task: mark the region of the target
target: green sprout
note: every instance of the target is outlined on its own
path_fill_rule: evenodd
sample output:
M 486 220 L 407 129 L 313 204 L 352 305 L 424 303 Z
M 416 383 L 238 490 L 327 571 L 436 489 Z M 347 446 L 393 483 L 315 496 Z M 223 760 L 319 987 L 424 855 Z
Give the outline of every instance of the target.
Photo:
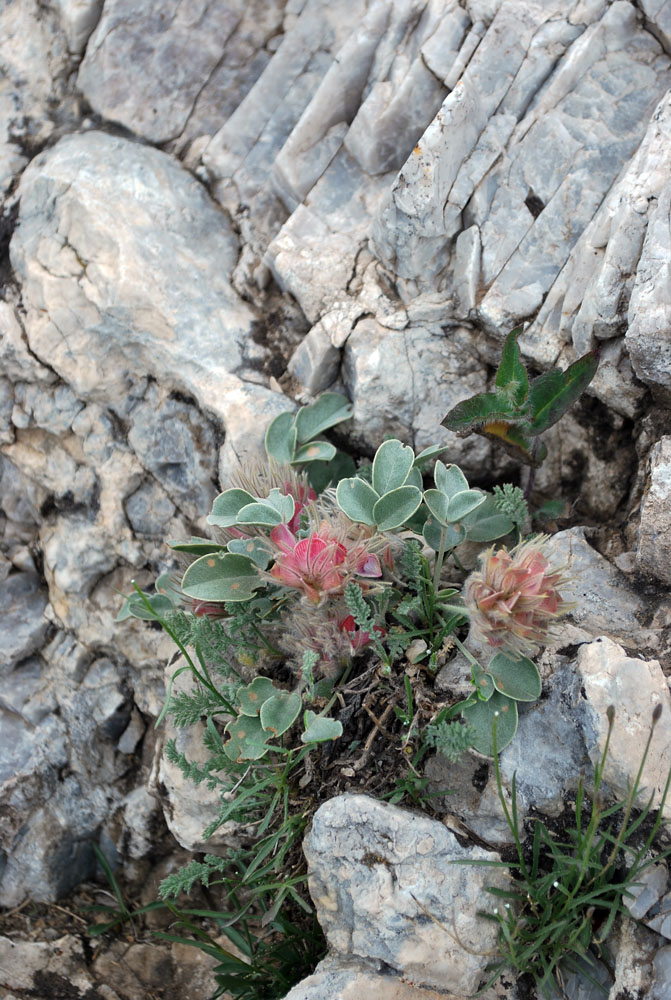
M 583 392 L 596 374 L 599 358 L 598 349 L 588 353 L 564 370 L 553 368 L 530 381 L 522 360 L 517 340 L 522 328 L 517 328 L 510 333 L 505 341 L 500 364 L 496 374 L 494 391 L 475 395 L 457 404 L 443 419 L 442 424 L 462 437 L 477 433 L 499 443 L 510 455 L 535 468 L 540 466 L 547 455 L 547 450 L 537 437 L 558 421 Z

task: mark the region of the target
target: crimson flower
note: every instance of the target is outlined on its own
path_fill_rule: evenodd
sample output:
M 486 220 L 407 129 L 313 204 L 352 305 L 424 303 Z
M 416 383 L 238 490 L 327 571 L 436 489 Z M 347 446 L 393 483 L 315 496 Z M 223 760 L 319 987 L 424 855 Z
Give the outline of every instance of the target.
M 328 522 L 323 521 L 318 530 L 313 532 L 306 538 L 298 539 L 284 523 L 272 528 L 270 538 L 278 550 L 270 575 L 281 584 L 300 590 L 309 604 L 319 605 L 328 595 L 342 594 L 347 583 L 353 575 L 376 578 L 382 575 L 379 559 L 366 545 L 364 540 L 353 541 L 345 536 L 337 537 L 329 528 Z

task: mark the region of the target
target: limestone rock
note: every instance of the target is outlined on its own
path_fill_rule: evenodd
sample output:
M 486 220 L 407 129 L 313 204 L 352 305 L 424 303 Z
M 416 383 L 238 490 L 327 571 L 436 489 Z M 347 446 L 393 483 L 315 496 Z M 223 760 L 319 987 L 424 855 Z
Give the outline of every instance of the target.
M 0 937 L 0 965 L 3 975 L 3 986 L 23 994 L 30 991 L 34 995 L 48 995 L 56 990 L 68 996 L 80 996 L 90 991 L 93 984 L 86 967 L 86 962 L 81 941 L 72 935 L 66 935 L 51 941 L 13 941 L 6 937 Z
M 205 165 L 218 183 L 218 196 L 226 202 L 229 197 L 241 197 L 246 204 L 256 196 L 267 181 L 275 159 L 333 62 L 327 53 L 336 51 L 345 40 L 353 24 L 358 23 L 365 9 L 362 0 L 333 2 L 329 0 L 310 0 L 296 10 L 297 16 L 262 74 L 212 140 L 203 157 Z M 231 181 L 236 193 L 227 193 Z
M 179 844 L 189 851 L 206 851 L 213 854 L 225 854 L 232 845 L 235 824 L 229 823 L 222 825 L 207 842 L 203 840 L 203 832 L 216 818 L 220 808 L 221 790 L 209 790 L 204 783 L 199 786 L 197 798 L 193 793 L 194 783 L 186 778 L 177 765 L 169 760 L 162 751 L 164 742 L 174 738 L 177 751 L 182 754 L 190 761 L 200 764 L 204 763 L 209 755 L 203 744 L 204 724 L 200 723 L 186 728 L 176 728 L 167 717 L 163 724 L 163 740 L 160 745 L 150 780 L 150 788 L 160 797 L 165 819 L 169 829 Z M 172 690 L 174 695 L 192 688 L 191 674 L 187 671 L 174 679 Z M 185 662 L 181 658 L 165 670 L 167 689 L 171 679 Z
M 362 796 L 345 794 L 324 803 L 316 813 L 304 846 L 309 868 L 309 888 L 331 948 L 343 955 L 382 961 L 400 973 L 408 982 L 470 994 L 477 990 L 486 962 L 486 951 L 495 938 L 475 913 L 482 908 L 484 887 L 496 883 L 496 870 L 452 864 L 467 858 L 497 858 L 481 849 L 464 850 L 442 824 Z
M 158 10 L 150 0 L 107 0 L 96 29 L 89 41 L 78 75 L 78 85 L 94 109 L 105 117 L 119 122 L 152 142 L 159 143 L 182 136 L 189 125 L 186 137 L 215 131 L 263 69 L 269 57 L 262 50 L 265 43 L 281 27 L 281 5 L 277 3 L 244 3 L 238 0 L 212 4 L 203 0 L 186 8 L 172 0 Z
M 48 628 L 48 623 L 44 616 L 47 598 L 38 578 L 34 574 L 18 573 L 10 576 L 4 583 L 0 591 L 0 614 L 3 624 L 0 633 L 0 676 L 4 676 L 11 672 L 16 664 L 41 648 Z
M 163 488 L 173 504 L 195 521 L 209 513 L 212 501 L 219 491 L 216 486 L 216 436 L 212 424 L 202 417 L 196 407 L 173 398 L 161 399 L 153 387 L 132 411 L 128 441 L 142 465 Z
M 20 317 L 16 309 L 8 302 L 0 300 L 0 363 L 3 373 L 14 381 L 20 382 L 24 380 L 30 383 L 49 383 L 54 381 L 58 378 L 53 371 L 38 362 L 28 349 Z
M 638 884 L 632 885 L 630 890 L 633 895 L 625 900 L 625 905 L 633 918 L 637 920 L 642 919 L 664 894 L 668 883 L 669 873 L 666 865 L 662 862 L 653 865 L 642 872 L 637 880 Z
M 593 737 L 588 739 L 588 749 L 593 762 L 603 753 L 608 725 L 606 714 L 607 706 L 614 705 L 616 712 L 614 733 L 603 779 L 618 797 L 626 798 L 629 788 L 633 783 L 650 730 L 653 708 L 662 705 L 662 714 L 655 729 L 646 766 L 643 770 L 637 804 L 640 809 L 654 792 L 657 805 L 666 780 L 669 767 L 668 747 L 671 736 L 671 697 L 666 679 L 657 661 L 646 661 L 628 656 L 624 649 L 608 638 L 604 637 L 580 647 L 576 664 L 583 683 L 589 708 L 592 714 Z M 667 800 L 663 814 L 667 821 L 671 819 L 671 801 Z
M 668 392 L 671 387 L 671 339 L 668 334 L 669 320 L 669 307 L 664 294 L 664 288 L 669 279 L 668 253 L 671 242 L 670 220 L 671 210 L 671 185 L 667 182 L 660 193 L 656 208 L 647 228 L 630 302 L 630 325 L 625 339 L 636 374 L 643 382 L 661 387 Z
M 668 985 L 671 980 L 671 944 L 660 949 L 656 954 L 653 963 L 654 977 L 654 981 L 651 994 L 651 1000 L 667 1000 L 668 994 Z
M 650 473 L 647 487 L 641 507 L 641 520 L 637 553 L 637 563 L 641 570 L 652 574 L 665 583 L 671 583 L 671 437 L 664 437 L 654 447 L 650 456 Z
M 0 83 L 0 207 L 15 178 L 28 162 L 22 144 L 45 141 L 54 128 L 48 110 L 64 96 L 69 60 L 66 42 L 55 11 L 35 0 L 8 0 L 0 10 L 0 36 L 3 40 L 3 74 Z
M 385 328 L 372 319 L 362 319 L 347 340 L 344 353 L 343 378 L 354 405 L 352 432 L 371 449 L 377 448 L 386 433 L 398 437 L 419 450 L 431 444 L 446 442 L 446 461 L 458 463 L 467 475 L 481 469 L 490 454 L 490 445 L 483 438 L 475 437 L 464 440 L 440 426 L 441 419 L 459 400 L 486 389 L 486 374 L 484 368 L 475 358 L 464 351 L 464 343 L 455 331 L 444 332 L 439 326 L 415 327 L 399 330 Z
M 56 4 L 59 11 L 60 20 L 67 42 L 69 51 L 76 55 L 81 55 L 84 51 L 89 38 L 99 20 L 103 5 L 103 0 L 56 0 Z
M 379 1000 L 438 1000 L 445 997 L 445 993 L 416 987 L 399 977 L 369 968 L 365 963 L 336 957 L 328 957 L 317 966 L 314 973 L 304 979 L 285 996 L 284 1000 L 352 1000 L 372 994 Z M 457 1000 L 454 994 L 450 994 L 452 1000 Z
M 46 358 L 79 398 L 104 402 L 112 398 L 123 400 L 136 378 L 152 373 L 165 386 L 187 392 L 207 411 L 225 420 L 228 393 L 239 386 L 239 377 L 260 379 L 255 370 L 264 356 L 248 337 L 253 315 L 232 290 L 227 277 L 236 259 L 237 242 L 226 219 L 198 183 L 171 158 L 157 150 L 101 133 L 70 135 L 32 161 L 21 182 L 21 223 L 11 243 L 12 262 L 23 289 L 28 342 L 35 356 Z M 90 363 L 82 367 L 80 357 L 87 357 Z M 207 277 L 194 282 L 194 274 Z
M 650 640 L 651 633 L 642 627 L 638 617 L 644 615 L 645 605 L 643 599 L 625 575 L 591 547 L 586 537 L 584 528 L 573 528 L 558 533 L 551 538 L 548 544 L 556 559 L 557 564 L 567 566 L 568 583 L 561 588 L 564 599 L 573 604 L 566 618 L 558 622 L 560 637 L 555 644 L 560 647 L 606 634 L 628 646 L 636 647 Z

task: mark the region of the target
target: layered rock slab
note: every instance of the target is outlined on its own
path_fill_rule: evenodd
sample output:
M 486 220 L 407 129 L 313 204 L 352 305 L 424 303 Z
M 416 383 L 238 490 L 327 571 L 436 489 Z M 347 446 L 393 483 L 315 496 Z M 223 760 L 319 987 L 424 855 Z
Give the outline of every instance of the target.
M 671 437 L 667 436 L 655 444 L 650 455 L 650 471 L 646 489 L 641 508 L 641 520 L 637 553 L 637 561 L 640 568 L 645 572 L 651 573 L 661 581 L 671 585 Z
M 442 824 L 360 795 L 342 794 L 319 807 L 304 845 L 309 871 L 309 887 L 322 926 L 332 949 L 341 955 L 381 961 L 397 971 L 411 983 L 471 994 L 477 990 L 487 961 L 487 950 L 494 946 L 495 932 L 476 915 L 482 906 L 486 886 L 497 884 L 496 870 L 458 863 L 474 859 L 497 859 L 497 855 L 475 848 L 466 851 Z
M 150 0 L 106 0 L 98 26 L 89 41 L 78 75 L 78 85 L 96 112 L 123 125 L 154 143 L 216 131 L 222 117 L 230 114 L 271 57 L 263 48 L 282 27 L 282 3 L 201 0 L 187 5 L 171 0 L 158 6 Z

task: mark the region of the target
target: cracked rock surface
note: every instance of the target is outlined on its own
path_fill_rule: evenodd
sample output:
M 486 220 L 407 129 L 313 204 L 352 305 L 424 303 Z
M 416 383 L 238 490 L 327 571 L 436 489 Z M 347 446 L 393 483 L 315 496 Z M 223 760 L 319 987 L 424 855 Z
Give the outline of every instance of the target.
M 6 0 L 0 10 L 0 699 L 0 906 L 18 906 L 26 896 L 53 901 L 94 871 L 93 839 L 140 874 L 169 826 L 176 844 L 201 847 L 187 793 L 159 757 L 152 723 L 161 711 L 170 641 L 137 623 L 114 624 L 120 594 L 176 565 L 164 539 L 205 533 L 209 505 L 242 458 L 258 456 L 269 419 L 329 388 L 348 394 L 355 412 L 343 439 L 354 454 L 369 454 L 390 434 L 420 449 L 439 438 L 475 485 L 520 476 L 520 470 L 482 438 L 459 439 L 439 425 L 456 402 L 491 386 L 503 336 L 520 323 L 523 357 L 535 374 L 600 346 L 600 368 L 586 395 L 546 437 L 551 453 L 535 482 L 542 499 L 559 492 L 572 508 L 553 544 L 569 567 L 574 608 L 542 666 L 547 698 L 521 713 L 518 743 L 501 760 L 506 785 L 518 769 L 523 809 L 559 810 L 575 772 L 603 742 L 599 719 L 610 700 L 626 698 L 622 747 L 610 777 L 616 792 L 626 788 L 650 705 L 665 703 L 651 785 L 658 785 L 670 738 L 667 676 L 671 670 L 670 538 L 671 344 L 668 285 L 671 256 L 671 5 L 661 0 L 351 0 L 132 0 Z M 442 890 L 460 870 L 442 864 L 458 847 L 445 827 L 420 835 L 427 821 L 353 796 L 346 802 L 371 828 L 340 822 L 337 804 L 324 806 L 306 847 L 335 953 L 290 997 L 353 1000 L 368 990 L 393 1000 L 476 990 L 480 959 L 447 957 L 452 944 L 408 894 L 451 921 Z M 507 841 L 491 778 L 472 760 L 462 765 L 465 794 L 445 799 L 445 812 L 493 846 Z M 669 965 L 668 945 L 650 949 L 632 936 L 618 959 L 622 985 L 662 998 Z M 113 961 L 124 965 L 125 989 L 143 996 L 142 953 L 123 947 Z M 58 973 L 82 994 L 99 983 L 67 961 Z M 458 689 L 465 666 L 457 656 L 448 666 L 444 689 Z M 540 737 L 554 734 L 537 782 Z M 652 907 L 650 927 L 664 936 L 669 929 Z M 437 763 L 434 777 L 441 789 L 452 782 Z M 642 971 L 635 984 L 625 973 L 637 960 Z M 435 879 L 417 860 L 433 858 Z M 475 904 L 476 887 L 457 885 Z M 26 992 L 20 976 L 6 988 Z

